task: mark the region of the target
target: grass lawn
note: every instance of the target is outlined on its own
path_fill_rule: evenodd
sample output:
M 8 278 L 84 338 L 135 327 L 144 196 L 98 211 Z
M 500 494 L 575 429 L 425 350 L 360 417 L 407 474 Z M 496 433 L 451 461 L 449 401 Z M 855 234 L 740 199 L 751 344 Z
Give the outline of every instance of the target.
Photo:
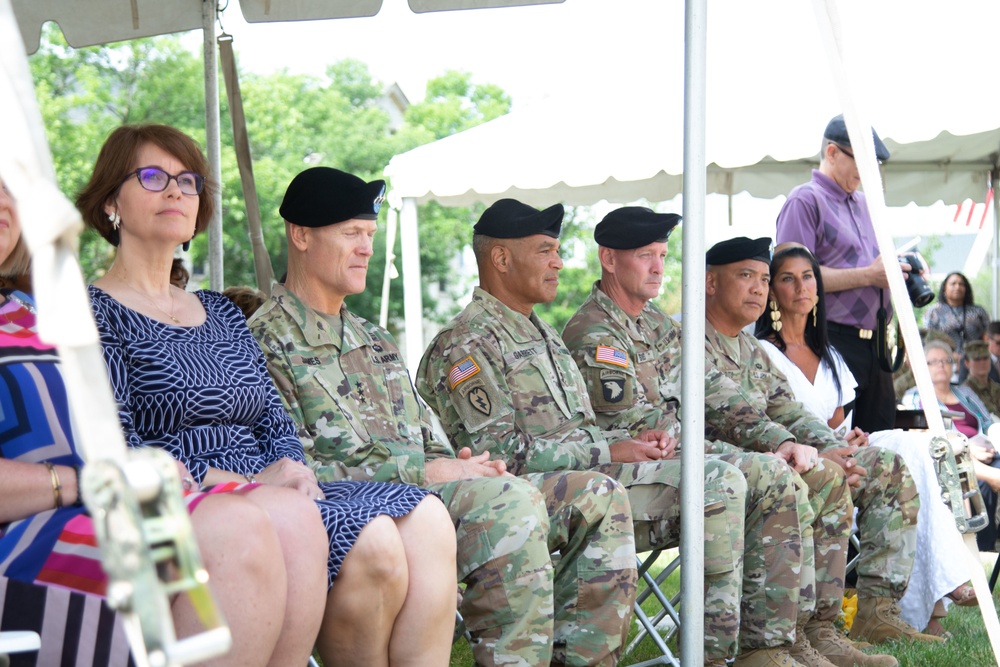
M 963 608 L 952 605 L 947 616 L 943 621 L 944 627 L 953 634 L 953 639 L 945 644 L 934 644 L 895 642 L 879 646 L 879 652 L 892 654 L 899 660 L 901 667 L 996 667 L 998 663 L 993 656 L 979 608 Z M 647 638 L 630 654 L 619 663 L 623 667 L 654 658 L 658 655 L 651 641 Z M 467 667 L 473 664 L 472 653 L 466 641 L 457 641 L 453 648 L 450 667 Z M 663 587 L 671 596 L 679 588 L 679 572 L 674 572 Z M 984 566 L 988 577 L 993 565 L 994 554 L 984 554 Z M 674 552 L 659 559 L 664 566 L 668 563 Z M 647 613 L 651 615 L 655 612 L 655 606 L 647 601 Z M 1000 608 L 1000 585 L 993 599 Z M 676 639 L 670 643 L 676 655 Z M 634 623 L 630 638 L 636 633 Z

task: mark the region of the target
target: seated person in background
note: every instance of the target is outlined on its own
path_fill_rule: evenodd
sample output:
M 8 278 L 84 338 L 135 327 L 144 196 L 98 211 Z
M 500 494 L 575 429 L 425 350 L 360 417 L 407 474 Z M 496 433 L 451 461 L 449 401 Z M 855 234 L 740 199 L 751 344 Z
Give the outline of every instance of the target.
M 244 315 L 245 319 L 249 320 L 251 317 L 264 302 L 265 298 L 264 294 L 259 290 L 250 286 L 232 286 L 224 289 L 222 293 L 239 308 Z
M 623 552 L 634 553 L 625 492 L 606 476 L 589 472 L 540 473 L 514 479 L 503 463 L 484 454 L 473 457 L 467 448 L 457 453 L 433 433 L 430 414 L 415 392 L 395 341 L 389 332 L 345 309 L 344 298 L 364 291 L 379 207 L 385 190 L 385 181 L 366 181 L 329 167 L 315 167 L 298 174 L 288 187 L 280 207 L 288 243 L 288 273 L 283 285 L 274 285 L 271 297 L 249 324 L 264 352 L 268 368 L 296 424 L 311 466 L 321 480 L 347 479 L 418 483 L 441 495 L 457 530 L 459 580 L 465 584 L 460 610 L 471 635 L 475 663 L 482 667 L 605 664 L 609 654 L 604 647 L 628 620 L 627 596 L 613 570 Z
M 969 373 L 962 385 L 972 390 L 994 416 L 1000 415 L 1000 382 L 995 381 L 990 378 L 991 363 L 988 343 L 984 341 L 971 341 L 966 344 L 963 364 Z
M 989 375 L 990 379 L 996 382 L 1000 382 L 1000 321 L 991 321 L 988 326 L 985 338 L 988 343 L 990 352 L 991 366 Z
M 952 349 L 943 341 L 931 341 L 925 344 L 925 354 L 936 396 L 941 409 L 961 413 L 961 417 L 952 420 L 953 427 L 969 438 L 969 444 L 977 477 L 989 520 L 986 528 L 976 534 L 978 544 L 981 551 L 995 551 L 997 534 L 996 511 L 1000 494 L 1000 461 L 995 444 L 988 436 L 989 427 L 994 423 L 989 410 L 970 388 L 952 384 Z M 903 405 L 909 408 L 922 409 L 922 402 L 914 386 L 904 396 Z
M 30 591 L 15 581 L 58 589 L 43 597 L 44 616 L 14 593 L 11 609 L 4 610 L 3 585 L 0 590 L 0 630 L 29 629 L 40 632 L 43 644 L 38 654 L 38 665 L 76 664 L 77 641 L 96 655 L 106 655 L 106 665 L 126 665 L 130 656 L 121 630 L 112 633 L 100 605 L 67 603 L 68 591 L 104 597 L 108 580 L 99 562 L 93 524 L 81 498 L 78 486 L 83 459 L 77 449 L 61 367 L 55 349 L 40 339 L 35 328 L 35 308 L 31 297 L 17 290 L 0 291 L 0 315 L 6 323 L 0 330 L 0 448 L 0 577 L 7 577 L 9 591 Z M 291 510 L 308 502 L 296 498 L 270 515 L 240 493 L 230 493 L 236 484 L 223 484 L 198 490 L 182 466 L 185 500 L 211 586 L 232 634 L 232 650 L 212 665 L 286 665 L 291 657 L 303 665 L 311 652 L 321 617 L 306 618 L 293 609 L 317 609 L 322 582 L 325 544 L 318 520 L 310 532 Z M 0 179 L 0 271 L 23 272 L 29 262 L 12 197 Z M 199 630 L 200 621 L 186 598 L 178 598 L 171 608 L 179 638 Z M 279 520 L 302 528 L 284 535 L 294 558 L 288 560 L 279 543 Z M 300 583 L 290 586 L 288 573 L 295 573 Z M 298 625 L 283 624 L 287 612 Z
M 172 262 L 170 272 L 170 284 L 182 290 L 186 290 L 187 285 L 189 281 L 190 275 L 184 264 L 183 259 L 175 257 Z
M 916 554 L 908 588 L 899 602 L 902 618 L 915 627 L 928 629 L 931 635 L 943 630 L 938 622 L 930 623 L 941 597 L 975 604 L 975 594 L 962 570 L 952 565 L 962 560 L 965 547 L 951 513 L 940 499 L 941 489 L 932 460 L 928 453 L 928 436 L 922 433 L 893 430 L 866 434 L 851 423 L 855 379 L 840 354 L 829 342 L 826 335 L 826 298 L 819 264 L 808 249 L 794 242 L 779 245 L 770 264 L 769 309 L 757 321 L 756 334 L 774 365 L 784 373 L 797 401 L 852 443 L 863 445 L 866 440 L 872 445 L 892 450 L 903 457 L 920 493 L 921 500 L 917 523 Z
M 169 271 L 175 248 L 205 228 L 212 214 L 214 182 L 204 180 L 208 165 L 197 143 L 176 129 L 161 125 L 121 126 L 105 141 L 90 180 L 76 199 L 86 223 L 118 248 L 112 266 L 89 290 L 121 422 L 129 445 L 162 447 L 184 463 L 199 485 L 249 482 L 243 493 L 263 509 L 294 502 L 297 513 L 279 525 L 281 544 L 289 561 L 289 586 L 322 592 L 319 602 L 287 608 L 285 627 L 315 627 L 315 617 L 323 619 L 316 645 L 326 665 L 397 665 L 419 656 L 429 664 L 446 664 L 450 651 L 454 623 L 455 595 L 418 599 L 410 594 L 412 580 L 443 591 L 455 591 L 455 533 L 440 499 L 414 486 L 360 482 L 317 483 L 314 473 L 305 463 L 303 447 L 271 381 L 262 354 L 241 313 L 221 294 L 209 291 L 185 292 L 169 284 Z M 315 550 L 296 550 L 292 533 L 314 534 L 315 527 L 326 531 L 327 568 L 314 561 Z M 283 665 L 304 664 L 308 656 L 285 657 Z

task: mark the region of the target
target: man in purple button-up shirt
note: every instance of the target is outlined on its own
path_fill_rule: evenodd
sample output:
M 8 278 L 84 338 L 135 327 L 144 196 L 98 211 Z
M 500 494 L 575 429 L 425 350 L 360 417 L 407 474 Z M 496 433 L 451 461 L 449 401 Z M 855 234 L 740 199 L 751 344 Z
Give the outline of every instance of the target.
M 891 374 L 882 370 L 877 359 L 872 332 L 876 325 L 876 314 L 882 302 L 890 316 L 892 311 L 885 268 L 878 247 L 864 194 L 858 191 L 860 177 L 842 115 L 838 115 L 830 121 L 825 130 L 819 169 L 813 170 L 811 181 L 796 187 L 790 194 L 777 219 L 776 243 L 798 242 L 810 249 L 821 264 L 826 294 L 830 341 L 844 357 L 858 384 L 854 413 L 854 425 L 870 432 L 894 428 L 895 400 Z M 881 162 L 889 159 L 889 152 L 873 129 L 877 159 Z

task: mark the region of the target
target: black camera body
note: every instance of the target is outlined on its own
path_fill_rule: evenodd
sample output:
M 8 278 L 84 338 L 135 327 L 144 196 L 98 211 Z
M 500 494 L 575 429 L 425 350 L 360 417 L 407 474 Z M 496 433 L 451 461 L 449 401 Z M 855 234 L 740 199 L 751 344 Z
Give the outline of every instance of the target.
M 909 298 L 913 306 L 918 308 L 926 306 L 934 300 L 935 296 L 934 292 L 930 289 L 925 280 L 918 272 L 928 270 L 927 264 L 916 251 L 899 255 L 899 261 L 910 265 L 912 269 L 905 281 Z

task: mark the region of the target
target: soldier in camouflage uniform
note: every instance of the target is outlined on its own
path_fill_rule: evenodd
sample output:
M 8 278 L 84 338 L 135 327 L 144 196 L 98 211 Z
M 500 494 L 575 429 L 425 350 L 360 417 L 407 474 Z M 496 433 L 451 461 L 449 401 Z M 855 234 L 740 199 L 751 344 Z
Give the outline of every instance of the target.
M 861 547 L 858 571 L 859 610 L 850 637 L 875 643 L 899 637 L 940 642 L 938 637 L 923 635 L 900 619 L 896 602 L 906 590 L 915 552 L 915 524 L 920 501 L 913 481 L 901 457 L 888 450 L 872 446 L 857 448 L 839 440 L 827 425 L 794 400 L 784 375 L 770 363 L 769 357 L 753 336 L 741 330 L 763 314 L 766 304 L 769 280 L 770 239 L 751 240 L 742 237 L 717 244 L 706 255 L 706 365 L 722 371 L 706 382 L 706 435 L 755 451 L 777 453 L 800 472 L 815 465 L 821 458 L 844 469 L 858 513 Z M 818 594 L 816 617 L 832 617 L 841 597 L 839 593 L 826 601 Z M 830 582 L 843 585 L 839 554 L 846 546 L 839 542 L 837 563 L 826 574 Z M 814 496 L 820 495 L 807 475 L 802 475 Z M 825 575 L 817 563 L 817 582 Z M 817 553 L 822 552 L 817 535 Z
M 641 207 L 623 207 L 608 214 L 594 230 L 603 272 L 590 295 L 567 324 L 562 335 L 586 381 L 599 426 L 606 429 L 624 428 L 634 433 L 646 428 L 661 428 L 679 438 L 680 422 L 681 328 L 653 302 L 661 286 L 668 236 L 678 217 Z M 807 625 L 816 604 L 814 531 L 821 535 L 820 568 L 827 572 L 830 555 L 848 539 L 851 502 L 840 471 L 834 466 L 818 467 L 806 474 L 816 477 L 814 484 L 836 492 L 815 512 L 810 504 L 807 486 L 793 469 L 773 454 L 748 453 L 727 443 L 706 441 L 706 451 L 740 468 L 748 480 L 748 504 L 744 558 L 743 615 L 741 619 L 740 652 L 746 661 L 778 662 L 787 647 L 794 660 L 805 665 L 870 666 L 893 667 L 899 663 L 892 656 L 867 656 L 838 635 L 829 621 Z M 601 349 L 618 350 L 625 361 L 618 365 L 599 360 Z M 802 571 L 783 568 L 782 563 L 797 558 L 799 532 L 802 545 Z M 797 506 L 799 525 L 791 529 L 785 514 Z M 825 538 L 828 525 L 835 528 L 834 540 Z M 719 373 L 709 366 L 706 377 Z M 819 588 L 825 594 L 831 587 L 824 585 Z
M 967 343 L 964 349 L 964 363 L 968 371 L 968 375 L 962 384 L 972 390 L 989 410 L 994 415 L 1000 416 L 1000 384 L 990 378 L 991 361 L 988 342 L 978 340 Z
M 661 431 L 647 430 L 635 438 L 625 430 L 602 430 L 597 424 L 581 375 L 557 332 L 533 313 L 533 306 L 555 298 L 561 261 L 558 252 L 563 209 L 559 204 L 541 212 L 509 198 L 498 202 L 486 210 L 474 230 L 473 245 L 479 265 L 480 286 L 475 290 L 472 303 L 436 337 L 427 350 L 417 374 L 417 391 L 435 408 L 452 443 L 479 454 L 487 452 L 503 461 L 517 476 L 568 469 L 601 471 L 617 478 L 629 491 L 638 551 L 674 546 L 679 542 L 679 461 L 665 461 L 677 443 Z M 709 664 L 721 664 L 737 651 L 746 489 L 746 481 L 735 467 L 717 460 L 706 463 L 705 518 L 705 550 L 706 594 L 705 651 Z
M 265 352 L 268 368 L 298 428 L 310 463 L 319 480 L 351 479 L 407 482 L 435 490 L 445 502 L 457 528 L 459 580 L 467 584 L 460 609 L 472 637 L 476 663 L 485 666 L 613 665 L 622 646 L 635 590 L 635 558 L 626 492 L 613 479 L 592 472 L 539 474 L 520 479 L 505 473 L 502 462 L 456 453 L 433 435 L 427 412 L 415 393 L 395 342 L 389 332 L 345 310 L 342 297 L 363 291 L 382 182 L 368 184 L 354 176 L 324 167 L 300 173 L 289 187 L 281 208 L 289 243 L 289 271 L 286 284 L 277 286 L 249 324 Z M 553 564 L 552 551 L 561 555 Z

